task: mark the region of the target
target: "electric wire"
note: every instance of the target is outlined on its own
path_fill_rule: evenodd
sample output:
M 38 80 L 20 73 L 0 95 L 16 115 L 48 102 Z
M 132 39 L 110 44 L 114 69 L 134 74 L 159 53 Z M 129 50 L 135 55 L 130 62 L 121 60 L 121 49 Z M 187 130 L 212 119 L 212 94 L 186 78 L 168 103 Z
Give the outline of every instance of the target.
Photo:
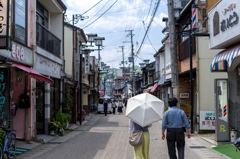
M 101 0 L 92 7 L 88 10 L 83 13 L 82 15 L 86 14 L 88 12 L 99 4 L 102 0 Z
M 150 8 L 149 9 L 148 14 L 145 20 L 145 22 L 148 18 L 152 5 L 153 0 L 151 0 Z
M 118 0 L 116 0 L 104 13 L 92 22 L 86 26 L 81 29 L 84 29 L 86 28 L 95 22 L 99 19 L 109 10 L 116 4 Z
M 147 33 L 148 42 L 149 41 L 152 47 L 155 51 L 156 53 L 157 51 L 152 44 L 148 35 Z M 146 30 L 145 27 L 144 21 L 143 20 L 143 25 L 145 30 Z
M 80 27 L 83 27 L 89 23 L 97 14 L 98 16 L 98 13 L 111 1 L 109 0 L 99 9 L 101 10 L 98 10 L 98 11 L 95 15 L 91 16 L 93 17 L 89 19 L 88 22 L 87 22 Z

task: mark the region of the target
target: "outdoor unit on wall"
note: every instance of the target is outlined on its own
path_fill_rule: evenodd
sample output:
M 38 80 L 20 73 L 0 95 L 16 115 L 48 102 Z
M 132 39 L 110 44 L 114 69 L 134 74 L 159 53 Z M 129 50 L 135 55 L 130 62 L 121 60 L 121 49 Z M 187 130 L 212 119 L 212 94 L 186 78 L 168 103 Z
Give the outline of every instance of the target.
M 197 25 L 199 29 L 198 30 L 199 33 L 206 33 L 207 31 L 207 17 L 206 4 L 206 0 L 199 0 L 196 7 L 197 7 L 198 10 L 201 16 L 200 20 L 199 18 L 197 24 Z

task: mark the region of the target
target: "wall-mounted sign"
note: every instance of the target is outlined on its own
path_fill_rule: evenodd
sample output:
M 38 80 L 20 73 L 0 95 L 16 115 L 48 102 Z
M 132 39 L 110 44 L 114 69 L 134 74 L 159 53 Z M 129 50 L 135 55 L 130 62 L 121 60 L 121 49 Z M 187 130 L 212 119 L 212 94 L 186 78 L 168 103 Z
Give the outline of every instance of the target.
M 33 51 L 30 49 L 17 43 L 12 41 L 11 45 L 12 49 L 11 51 L 7 50 L 8 51 L 4 50 L 0 50 L 0 53 L 1 55 L 6 57 L 12 60 L 13 61 L 31 66 L 33 66 L 33 58 L 32 60 L 33 55 Z
M 215 112 L 213 111 L 200 111 L 200 130 L 215 130 L 215 118 L 216 120 Z
M 85 55 L 85 74 L 89 74 L 90 72 L 90 63 L 89 62 L 90 58 L 90 54 L 88 53 L 86 54 Z
M 61 65 L 55 62 L 40 55 L 36 54 L 36 71 L 45 75 L 48 75 L 52 77 L 59 78 L 61 77 Z
M 0 36 L 7 36 L 7 13 L 8 9 L 6 8 L 8 8 L 7 4 L 7 0 L 1 0 L 0 3 Z
M 180 98 L 189 98 L 189 93 L 180 93 Z
M 230 13 L 229 18 L 222 20 L 220 24 L 221 24 L 221 28 L 220 26 L 222 32 L 223 32 L 229 28 L 234 26 L 235 25 L 239 22 L 239 17 L 236 12 L 233 12 L 233 14 L 231 14 Z
M 225 8 L 222 12 L 224 16 L 228 11 L 234 10 L 232 9 L 236 8 L 236 4 L 234 3 L 231 4 L 227 7 L 229 8 Z
M 4 123 L 3 121 L 6 121 L 10 119 L 10 101 L 9 97 L 10 91 L 10 84 L 11 80 L 10 75 L 10 70 L 5 68 L 1 68 L 0 71 L 0 103 L 0 119 L 1 127 L 8 127 L 8 123 Z

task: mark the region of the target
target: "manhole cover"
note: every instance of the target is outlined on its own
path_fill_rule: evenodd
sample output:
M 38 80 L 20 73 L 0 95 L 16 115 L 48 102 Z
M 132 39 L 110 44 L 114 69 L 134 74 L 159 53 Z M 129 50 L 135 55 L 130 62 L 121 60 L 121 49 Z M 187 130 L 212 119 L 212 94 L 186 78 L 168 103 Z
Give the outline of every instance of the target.
M 195 149 L 208 148 L 205 146 L 189 146 L 189 148 L 194 148 L 192 149 L 196 148 Z
M 157 138 L 150 138 L 150 140 L 157 140 Z

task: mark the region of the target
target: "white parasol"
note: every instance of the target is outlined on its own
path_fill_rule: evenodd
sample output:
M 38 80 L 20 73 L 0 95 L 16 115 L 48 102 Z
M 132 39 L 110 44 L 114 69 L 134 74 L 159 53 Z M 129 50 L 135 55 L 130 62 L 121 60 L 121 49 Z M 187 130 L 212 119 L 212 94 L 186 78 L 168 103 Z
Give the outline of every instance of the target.
M 159 99 L 156 97 L 148 93 L 142 93 L 142 94 L 135 96 L 129 99 L 128 98 L 126 114 L 125 116 L 129 118 L 136 123 L 141 126 L 144 127 L 148 125 L 158 121 L 162 119 L 163 118 L 164 110 L 164 102 Z

